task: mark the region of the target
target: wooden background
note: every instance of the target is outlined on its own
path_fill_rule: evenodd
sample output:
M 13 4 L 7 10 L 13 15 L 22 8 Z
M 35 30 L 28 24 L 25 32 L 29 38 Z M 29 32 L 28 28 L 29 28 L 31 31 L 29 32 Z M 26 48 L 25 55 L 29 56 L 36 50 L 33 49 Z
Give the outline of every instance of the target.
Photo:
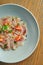
M 0 65 L 43 65 L 43 0 L 0 0 L 0 4 L 9 3 L 14 3 L 19 4 L 25 7 L 31 11 L 35 16 L 39 24 L 40 30 L 40 39 L 37 49 L 35 51 L 30 57 L 23 61 L 15 64 L 16 63 L 10 64 L 8 64 L 0 62 Z

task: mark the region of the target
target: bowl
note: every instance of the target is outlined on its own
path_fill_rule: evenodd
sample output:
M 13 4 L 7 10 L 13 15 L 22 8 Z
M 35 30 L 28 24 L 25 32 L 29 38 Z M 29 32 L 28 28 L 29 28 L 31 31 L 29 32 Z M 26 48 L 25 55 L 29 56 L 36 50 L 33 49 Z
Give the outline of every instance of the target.
M 31 55 L 35 50 L 38 45 L 39 40 L 40 36 L 40 32 L 38 23 L 35 17 L 29 10 L 22 6 L 17 4 L 11 4 L 13 3 L 9 4 L 10 3 L 6 4 L 0 5 L 0 18 L 7 16 L 15 16 L 19 17 L 25 22 L 26 22 L 28 30 L 27 36 L 27 40 L 25 41 L 24 45 L 19 47 L 15 50 L 5 51 L 0 48 L 0 60 L 1 62 L 10 63 L 14 63 L 22 61 Z

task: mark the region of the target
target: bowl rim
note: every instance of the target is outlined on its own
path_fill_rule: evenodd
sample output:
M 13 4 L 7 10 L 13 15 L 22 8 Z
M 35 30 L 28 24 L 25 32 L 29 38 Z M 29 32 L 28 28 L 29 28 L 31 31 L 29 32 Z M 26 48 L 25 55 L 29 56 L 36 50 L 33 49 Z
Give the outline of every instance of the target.
M 12 3 L 8 3 L 4 4 L 1 4 L 0 7 L 3 6 L 9 5 L 13 5 L 14 7 L 14 5 L 20 7 L 24 9 L 31 14 L 33 18 L 34 18 L 37 25 L 38 31 L 38 37 L 36 45 L 31 53 L 23 59 L 21 60 L 19 60 L 15 62 L 14 61 L 12 62 L 8 62 L 0 60 L 0 62 L 9 63 L 15 63 L 20 62 L 26 59 L 32 55 L 36 49 L 38 45 L 40 38 L 40 30 L 39 25 L 36 18 L 30 10 L 23 6 L 18 4 Z

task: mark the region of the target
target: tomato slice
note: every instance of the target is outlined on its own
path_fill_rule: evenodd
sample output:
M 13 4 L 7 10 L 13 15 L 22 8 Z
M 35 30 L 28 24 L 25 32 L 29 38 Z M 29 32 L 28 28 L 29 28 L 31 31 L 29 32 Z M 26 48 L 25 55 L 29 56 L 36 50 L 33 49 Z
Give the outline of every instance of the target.
M 23 36 L 24 35 L 26 34 L 26 30 L 25 26 L 22 26 L 18 25 L 14 27 L 16 28 L 15 29 L 21 32 L 22 32 Z
M 0 42 L 3 42 L 4 38 L 4 36 L 2 35 L 0 35 Z
M 21 31 L 22 29 L 22 27 L 18 25 L 16 26 L 15 27 L 16 30 Z
M 0 38 L 0 42 L 4 41 L 2 40 L 4 39 Z
M 17 35 L 14 40 L 15 41 L 19 41 L 23 38 L 22 37 L 21 35 Z

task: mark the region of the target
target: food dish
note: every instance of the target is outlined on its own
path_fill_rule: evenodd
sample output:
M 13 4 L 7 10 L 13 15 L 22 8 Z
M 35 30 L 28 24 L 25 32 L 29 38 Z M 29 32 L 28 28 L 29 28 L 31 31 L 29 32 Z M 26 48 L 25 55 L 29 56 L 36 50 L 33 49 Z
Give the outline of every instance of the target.
M 35 50 L 38 44 L 40 36 L 40 33 L 39 26 L 36 19 L 32 13 L 27 9 L 24 7 L 17 4 L 3 4 L 5 5 L 0 5 L 0 18 L 7 16 L 15 16 L 16 18 L 16 16 L 21 18 L 23 21 L 27 23 L 28 33 L 27 34 L 27 38 L 25 42 L 23 43 L 25 43 L 24 46 L 18 47 L 14 52 L 13 50 L 7 51 L 3 51 L 0 47 L 0 61 L 8 63 L 14 63 L 22 61 L 31 55 Z
M 4 49 L 4 50 L 8 50 L 13 49 L 14 50 L 19 46 L 23 45 L 24 43 L 23 42 L 26 38 L 27 34 L 26 36 L 27 31 L 27 27 L 25 23 L 23 22 L 24 21 L 19 18 L 21 17 L 16 17 L 12 16 L 14 17 L 7 16 L 3 18 L 0 18 L 0 47 Z

